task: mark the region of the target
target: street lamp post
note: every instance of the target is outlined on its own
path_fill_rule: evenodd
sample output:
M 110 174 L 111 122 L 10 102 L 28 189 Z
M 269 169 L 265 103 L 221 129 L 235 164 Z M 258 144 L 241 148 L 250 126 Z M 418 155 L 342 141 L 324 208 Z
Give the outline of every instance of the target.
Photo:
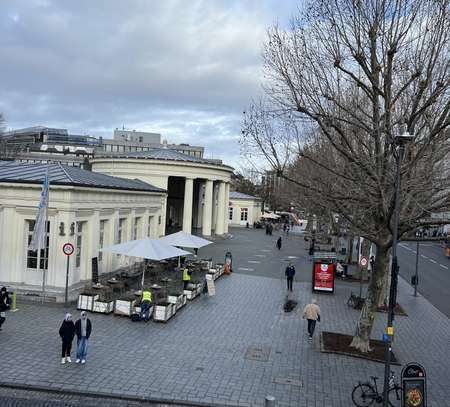
M 393 329 L 394 311 L 396 303 L 397 292 L 398 274 L 399 269 L 397 255 L 398 230 L 400 210 L 401 163 L 403 158 L 404 148 L 405 144 L 413 140 L 413 136 L 406 132 L 403 134 L 395 137 L 395 143 L 397 147 L 396 162 L 396 177 L 395 181 L 396 185 L 395 194 L 395 203 L 393 225 L 392 257 L 391 278 L 389 297 L 387 329 L 387 338 L 385 344 L 385 368 L 384 377 L 383 400 L 383 407 L 389 407 L 388 394 L 390 373 L 391 357 Z

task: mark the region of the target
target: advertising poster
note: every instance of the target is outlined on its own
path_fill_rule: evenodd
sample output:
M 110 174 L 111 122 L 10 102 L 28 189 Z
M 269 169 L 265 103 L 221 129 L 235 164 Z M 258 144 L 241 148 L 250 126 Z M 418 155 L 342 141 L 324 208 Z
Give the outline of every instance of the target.
M 317 291 L 334 292 L 334 278 L 335 266 L 334 264 L 318 263 L 314 263 L 313 276 L 313 290 Z

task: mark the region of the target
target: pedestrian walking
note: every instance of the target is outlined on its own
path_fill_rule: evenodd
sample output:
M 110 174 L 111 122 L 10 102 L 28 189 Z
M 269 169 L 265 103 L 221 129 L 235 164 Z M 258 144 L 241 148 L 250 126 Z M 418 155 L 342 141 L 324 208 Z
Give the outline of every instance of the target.
M 283 225 L 283 231 L 285 234 L 287 229 L 287 225 L 285 222 Z
M 308 339 L 311 341 L 314 333 L 315 327 L 317 321 L 320 322 L 320 309 L 318 305 L 317 304 L 316 299 L 312 299 L 311 303 L 306 305 L 304 309 L 302 318 L 307 319 L 308 323 Z
M 288 224 L 286 227 L 286 236 L 288 236 L 289 235 L 290 227 Z
M 77 356 L 76 363 L 86 364 L 86 360 L 88 345 L 88 340 L 91 334 L 92 329 L 92 325 L 90 320 L 87 316 L 87 312 L 82 310 L 80 319 L 77 320 L 75 324 L 75 332 L 77 336 Z
M 62 340 L 62 355 L 61 364 L 65 364 L 66 362 L 71 363 L 71 358 L 70 356 L 72 344 L 75 334 L 75 325 L 72 319 L 72 315 L 70 313 L 66 313 L 63 321 L 59 330 L 59 334 Z
M 375 257 L 372 255 L 369 260 L 368 271 L 369 273 L 373 272 L 375 263 Z
M 276 244 L 276 248 L 277 246 L 278 250 L 280 250 L 282 246 L 282 240 L 281 236 L 280 236 L 277 241 Z
M 295 274 L 296 271 L 294 266 L 293 265 L 290 261 L 285 271 L 285 273 L 287 280 L 287 289 L 292 292 L 293 290 L 293 281 Z
M 10 308 L 10 303 L 11 303 L 6 287 L 2 287 L 0 293 L 0 331 L 2 326 L 6 319 L 6 313 Z

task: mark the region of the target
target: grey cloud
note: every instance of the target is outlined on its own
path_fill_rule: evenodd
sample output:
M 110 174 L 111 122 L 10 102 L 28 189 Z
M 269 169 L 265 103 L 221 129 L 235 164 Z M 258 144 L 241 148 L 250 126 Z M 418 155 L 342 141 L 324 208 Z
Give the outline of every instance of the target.
M 90 1 L 66 2 L 38 0 L 2 3 L 0 17 L 0 75 L 3 90 L 0 96 L 0 111 L 4 113 L 9 128 L 39 124 L 66 127 L 72 132 L 110 136 L 114 127 L 124 124 L 128 127 L 159 131 L 172 142 L 185 142 L 205 146 L 207 151 L 217 157 L 229 160 L 239 154 L 238 137 L 242 110 L 260 90 L 261 72 L 261 46 L 264 40 L 266 28 L 277 18 L 287 21 L 289 14 L 295 10 L 295 2 L 283 2 L 282 15 L 276 14 L 280 11 L 278 1 L 166 1 L 162 2 L 138 1 Z

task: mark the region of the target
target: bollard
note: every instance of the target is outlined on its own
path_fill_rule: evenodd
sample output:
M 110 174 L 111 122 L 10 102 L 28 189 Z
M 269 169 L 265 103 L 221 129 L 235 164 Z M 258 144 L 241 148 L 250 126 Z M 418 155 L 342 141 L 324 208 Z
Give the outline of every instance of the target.
M 269 395 L 265 397 L 265 407 L 275 407 L 275 401 L 276 401 L 274 396 L 271 396 Z
M 12 297 L 11 300 L 11 305 L 10 310 L 14 312 L 17 311 L 16 304 L 16 292 L 13 292 L 11 296 Z

